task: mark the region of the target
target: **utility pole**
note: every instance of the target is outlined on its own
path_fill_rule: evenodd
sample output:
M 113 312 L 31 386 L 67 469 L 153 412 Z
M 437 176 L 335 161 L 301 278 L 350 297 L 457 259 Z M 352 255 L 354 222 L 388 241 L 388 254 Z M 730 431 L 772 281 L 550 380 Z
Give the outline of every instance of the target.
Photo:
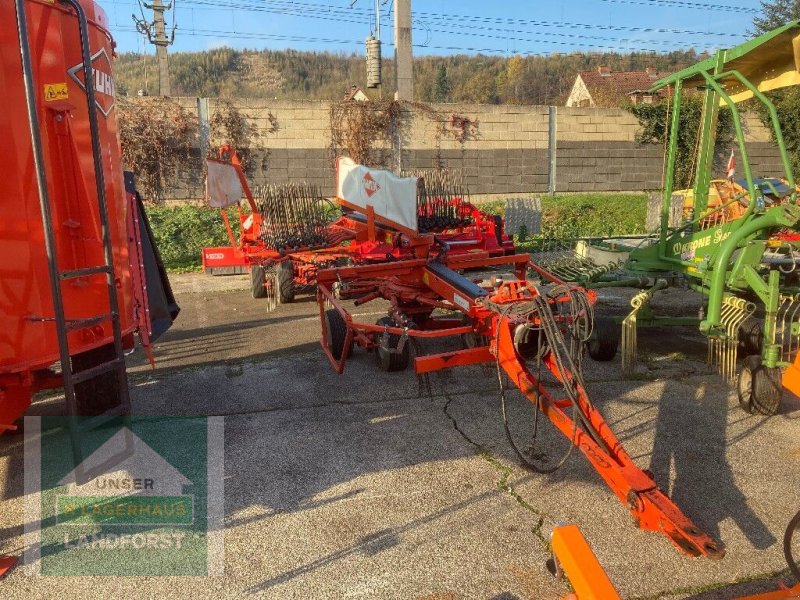
M 394 33 L 395 55 L 395 69 L 397 90 L 395 94 L 395 100 L 413 101 L 413 74 L 411 0 L 395 0 L 395 29 Z
M 144 18 L 143 10 L 141 19 L 132 15 L 138 31 L 147 37 L 150 43 L 156 46 L 156 54 L 159 77 L 159 96 L 171 96 L 171 91 L 167 52 L 167 46 L 171 45 L 174 41 L 176 25 L 173 19 L 173 24 L 171 34 L 167 36 L 165 21 L 165 11 L 173 9 L 172 2 L 166 5 L 160 0 L 153 0 L 153 4 L 141 3 L 144 7 L 153 11 L 153 21 L 149 22 Z
M 154 16 L 154 26 L 155 34 L 153 43 L 156 47 L 156 51 L 159 74 L 159 93 L 162 97 L 171 95 L 167 53 L 167 46 L 171 43 L 166 36 L 165 27 L 164 13 L 167 8 L 162 4 L 161 0 L 154 0 L 152 7 Z

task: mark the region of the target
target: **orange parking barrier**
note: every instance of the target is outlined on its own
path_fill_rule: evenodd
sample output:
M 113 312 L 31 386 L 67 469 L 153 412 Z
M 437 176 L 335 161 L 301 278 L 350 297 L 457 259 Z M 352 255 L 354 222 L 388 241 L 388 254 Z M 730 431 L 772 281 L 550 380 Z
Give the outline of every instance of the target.
M 782 385 L 787 389 L 796 395 L 800 396 L 800 353 L 798 353 L 793 364 L 789 365 L 785 370 L 782 379 Z
M 16 565 L 19 559 L 15 556 L 9 555 L 0 555 L 0 579 L 4 578 Z
M 564 600 L 619 600 L 620 596 L 616 590 L 600 564 L 588 543 L 576 525 L 564 525 L 554 529 L 551 538 L 551 544 L 556 561 L 567 577 L 572 585 L 574 592 L 565 597 Z
M 800 582 L 791 588 L 784 587 L 779 590 L 762 594 L 738 598 L 738 600 L 775 600 L 800 599 Z

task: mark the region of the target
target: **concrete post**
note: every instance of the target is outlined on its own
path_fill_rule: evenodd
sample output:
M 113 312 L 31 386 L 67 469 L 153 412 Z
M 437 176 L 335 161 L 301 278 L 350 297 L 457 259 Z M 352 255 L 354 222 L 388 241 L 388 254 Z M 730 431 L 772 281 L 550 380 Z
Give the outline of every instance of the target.
M 548 146 L 548 191 L 550 195 L 554 195 L 556 191 L 557 147 L 557 107 L 550 105 L 549 110 Z
M 201 159 L 204 158 L 210 149 L 210 128 L 209 105 L 209 98 L 197 98 L 197 110 L 199 127 L 200 149 Z
M 411 0 L 395 0 L 395 30 L 394 34 L 395 56 L 395 69 L 397 90 L 395 94 L 395 100 L 413 101 L 413 74 Z

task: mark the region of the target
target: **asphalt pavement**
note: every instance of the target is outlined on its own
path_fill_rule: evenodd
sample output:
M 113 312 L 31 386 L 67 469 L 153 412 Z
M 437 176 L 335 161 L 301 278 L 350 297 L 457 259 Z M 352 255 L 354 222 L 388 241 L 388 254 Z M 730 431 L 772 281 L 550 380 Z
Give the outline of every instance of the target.
M 800 506 L 800 400 L 788 396 L 780 415 L 767 419 L 742 413 L 731 388 L 705 362 L 706 343 L 691 328 L 640 332 L 640 365 L 634 380 L 623 380 L 619 355 L 610 363 L 585 362 L 588 392 L 636 463 L 651 470 L 660 486 L 697 525 L 726 546 L 723 561 L 683 557 L 665 536 L 637 529 L 628 513 L 578 451 L 553 475 L 538 475 L 522 468 L 506 440 L 499 405 L 496 370 L 488 365 L 434 373 L 427 386 L 410 372 L 385 373 L 377 369 L 374 356 L 357 350 L 342 376 L 334 373 L 319 347 L 318 308 L 309 295 L 267 314 L 263 303 L 250 297 L 246 277 L 211 278 L 198 273 L 171 277 L 182 312 L 173 327 L 155 346 L 156 369 L 138 352 L 129 358 L 133 409 L 139 415 L 225 416 L 225 572 L 219 577 L 149 578 L 32 577 L 19 568 L 0 583 L 0 598 L 105 597 L 235 598 L 253 595 L 276 598 L 558 599 L 570 590 L 547 571 L 549 533 L 560 522 L 579 525 L 624 599 L 667 598 L 723 599 L 773 589 L 786 577 L 781 545 L 785 526 Z M 0 552 L 19 553 L 23 548 L 22 436 L 0 437 Z M 515 392 L 509 395 L 511 432 L 527 436 L 532 418 L 531 407 Z M 568 448 L 565 439 L 544 425 L 536 442 L 539 455 L 555 459 Z M 667 311 L 696 310 L 697 297 L 672 289 L 657 299 L 656 307 Z M 628 298 L 617 293 L 602 294 L 599 311 L 623 312 Z M 50 415 L 59 411 L 58 397 L 40 398 L 31 412 Z M 352 309 L 363 320 L 375 321 L 384 311 L 375 303 Z

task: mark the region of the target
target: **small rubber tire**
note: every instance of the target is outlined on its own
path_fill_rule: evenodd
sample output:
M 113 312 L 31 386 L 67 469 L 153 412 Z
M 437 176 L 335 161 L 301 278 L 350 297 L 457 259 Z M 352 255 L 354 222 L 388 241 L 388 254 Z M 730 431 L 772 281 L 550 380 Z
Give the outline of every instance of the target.
M 409 350 L 410 340 L 407 339 L 401 353 L 390 352 L 385 348 L 380 345 L 380 338 L 382 334 L 378 333 L 379 344 L 376 349 L 376 361 L 380 369 L 387 372 L 395 372 L 405 370 L 408 366 L 410 354 Z M 388 346 L 392 349 L 396 349 L 401 339 L 399 335 L 393 334 L 389 334 Z M 376 322 L 377 325 L 395 327 L 394 322 L 388 317 L 383 317 Z
M 620 327 L 613 319 L 605 317 L 596 318 L 591 337 L 587 343 L 587 352 L 592 359 L 599 362 L 605 362 L 613 360 L 618 350 L 620 338 Z
M 771 416 L 777 414 L 779 410 L 782 396 L 781 369 L 776 367 L 772 368 L 764 366 L 760 355 L 751 355 L 745 358 L 737 382 L 737 393 L 740 407 L 749 414 L 758 414 L 766 416 Z
M 265 288 L 266 276 L 264 266 L 253 264 L 250 268 L 251 287 L 252 297 L 255 299 L 261 299 L 267 297 L 267 292 Z
M 800 513 L 798 511 L 790 521 L 785 532 L 783 541 L 784 553 L 785 558 L 790 569 L 797 581 L 800 581 L 800 566 L 798 566 L 797 557 L 793 556 L 792 551 L 792 540 L 794 535 L 800 528 Z
M 295 296 L 294 276 L 292 260 L 283 260 L 275 266 L 276 276 L 276 295 L 279 303 L 284 304 L 293 303 Z
M 334 358 L 338 360 L 342 357 L 344 350 L 344 346 L 347 334 L 347 326 L 345 321 L 339 312 L 335 309 L 329 309 L 325 311 L 326 331 L 327 335 L 326 339 L 328 347 Z M 349 355 L 352 351 L 352 341 L 351 339 Z
M 479 347 L 489 346 L 490 341 L 487 336 L 481 335 L 474 333 L 467 333 L 461 335 L 462 343 L 464 349 L 473 349 Z
M 749 319 L 740 327 L 739 334 L 739 338 L 742 347 L 747 355 L 760 353 L 763 340 L 763 328 L 760 321 L 753 319 Z
M 540 329 L 521 324 L 516 327 L 513 334 L 513 344 L 518 354 L 525 360 L 532 360 L 537 358 L 537 356 L 543 359 L 547 356 L 549 349 L 546 339 L 544 337 L 544 332 Z

